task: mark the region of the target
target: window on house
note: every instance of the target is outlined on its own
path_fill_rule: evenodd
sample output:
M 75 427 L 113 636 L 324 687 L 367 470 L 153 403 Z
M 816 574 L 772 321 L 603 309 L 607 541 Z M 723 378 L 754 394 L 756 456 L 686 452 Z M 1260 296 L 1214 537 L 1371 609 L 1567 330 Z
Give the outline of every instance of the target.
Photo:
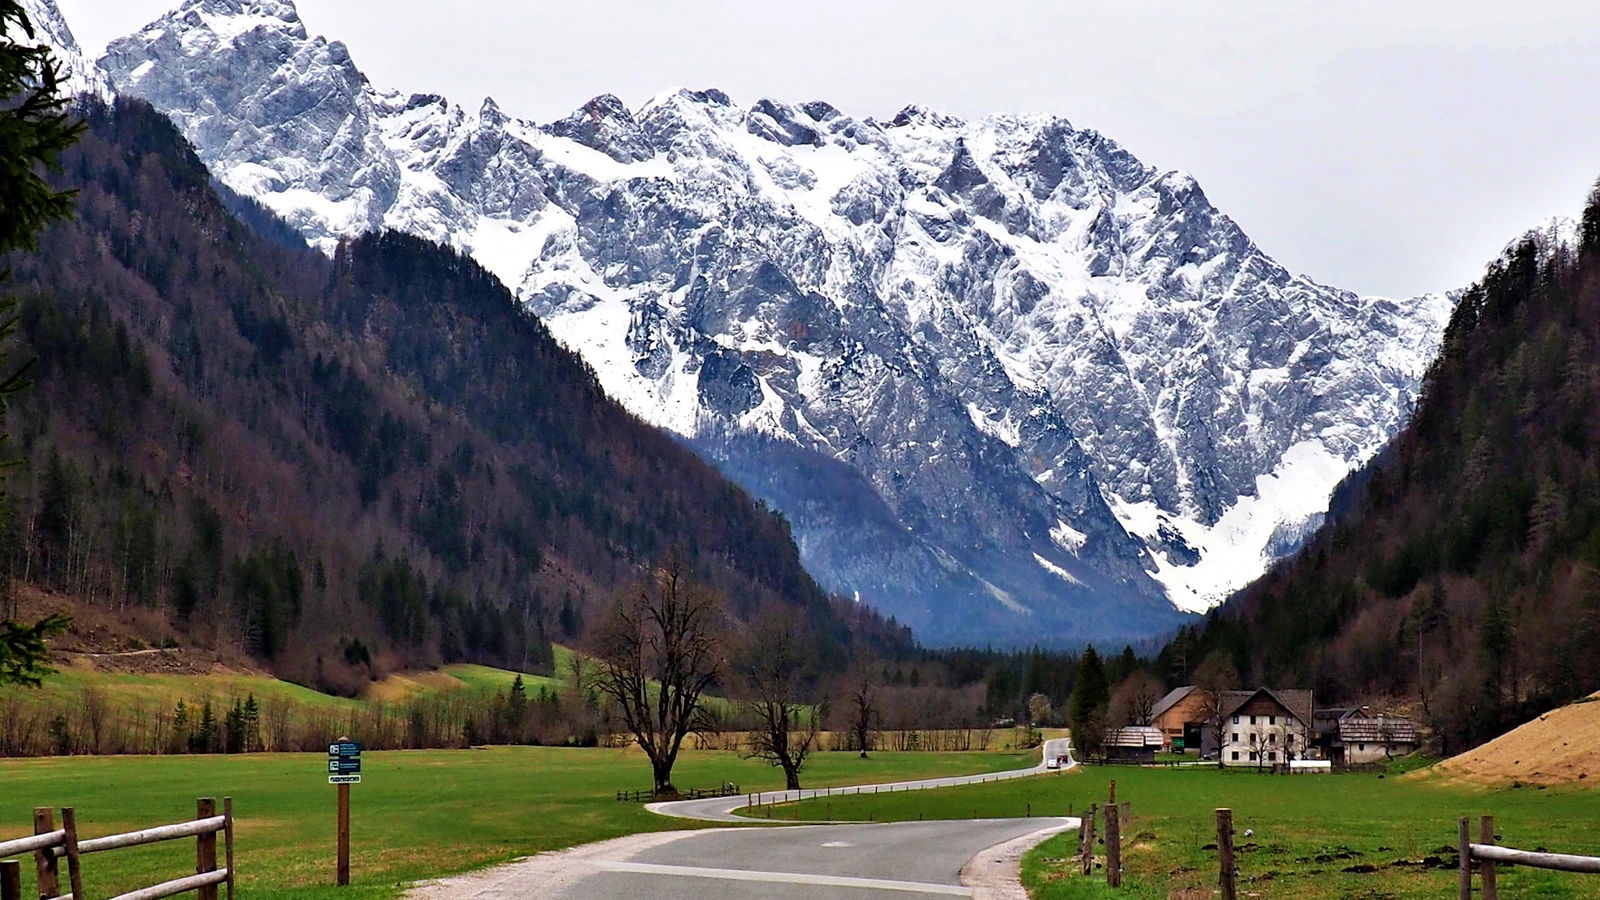
M 1268 738 L 1268 743 L 1277 743 L 1277 734 L 1270 734 Z
M 1358 750 L 1360 751 L 1364 751 L 1365 749 L 1365 744 L 1363 743 L 1359 743 L 1358 746 Z
M 1258 759 L 1258 753 L 1252 750 L 1249 754 L 1249 760 L 1254 761 Z
M 1240 724 L 1240 716 L 1236 714 L 1233 718 L 1233 724 Z
M 1268 760 L 1274 762 L 1276 761 L 1276 753 L 1277 752 L 1273 751 L 1268 753 Z
M 1232 742 L 1236 743 L 1240 741 L 1239 733 L 1235 732 L 1231 734 L 1231 738 Z
M 1269 715 L 1268 720 L 1268 725 L 1275 725 L 1276 723 L 1275 719 L 1275 715 Z
M 1251 732 L 1249 735 L 1250 742 L 1253 746 L 1253 744 L 1257 743 L 1259 736 L 1257 733 Z
M 1257 724 L 1257 716 L 1251 715 L 1249 719 L 1250 724 L 1254 725 Z
M 1234 761 L 1239 761 L 1240 757 L 1239 751 L 1233 751 L 1231 754 L 1231 759 Z

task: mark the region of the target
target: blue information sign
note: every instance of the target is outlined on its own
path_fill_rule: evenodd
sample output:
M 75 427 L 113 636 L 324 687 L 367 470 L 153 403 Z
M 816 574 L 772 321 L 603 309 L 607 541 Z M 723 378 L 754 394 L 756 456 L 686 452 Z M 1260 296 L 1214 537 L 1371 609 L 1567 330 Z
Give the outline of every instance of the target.
M 333 774 L 356 774 L 361 772 L 361 760 L 357 758 L 340 757 L 338 758 L 330 758 L 328 762 L 328 773 Z
M 364 746 L 356 742 L 337 742 L 328 744 L 328 755 L 331 757 L 356 757 L 360 756 Z

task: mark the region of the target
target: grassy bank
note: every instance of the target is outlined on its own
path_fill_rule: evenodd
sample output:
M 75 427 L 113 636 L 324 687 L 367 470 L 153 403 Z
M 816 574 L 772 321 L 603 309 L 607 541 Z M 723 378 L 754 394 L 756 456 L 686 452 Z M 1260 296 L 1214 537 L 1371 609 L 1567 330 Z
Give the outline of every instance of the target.
M 1214 809 L 1224 806 L 1234 809 L 1241 892 L 1276 898 L 1441 897 L 1453 894 L 1457 816 L 1494 814 L 1503 844 L 1600 856 L 1600 793 L 1588 787 L 1484 787 L 1423 774 L 1409 777 L 1366 775 L 1282 776 L 1222 773 L 1214 769 L 1144 769 L 1115 767 L 934 791 L 837 798 L 800 804 L 799 817 L 878 821 L 1009 816 L 1080 813 L 1091 803 L 1104 803 L 1110 779 L 1117 779 L 1118 799 L 1131 801 L 1134 823 L 1124 831 L 1125 897 L 1210 897 L 1217 878 Z M 1075 850 L 1075 831 L 1049 840 L 1028 855 L 1025 871 L 1034 897 L 1053 900 L 1106 896 L 1102 873 L 1093 878 L 1072 877 L 1065 859 Z M 1600 877 L 1516 869 L 1504 870 L 1499 880 L 1504 897 L 1600 897 Z
M 33 806 L 76 806 L 82 835 L 90 837 L 193 817 L 195 797 L 233 795 L 238 819 L 238 848 L 242 895 L 247 898 L 383 898 L 396 896 L 405 881 L 444 875 L 545 850 L 637 832 L 693 827 L 692 823 L 655 816 L 638 805 L 614 801 L 615 789 L 649 787 L 649 767 L 637 750 L 517 747 L 448 751 L 405 751 L 367 754 L 363 783 L 353 788 L 353 887 L 339 892 L 332 889 L 335 790 L 325 783 L 324 757 L 313 754 L 259 754 L 235 756 L 105 757 L 0 760 L 0 839 L 25 835 Z M 1033 753 L 878 753 L 865 762 L 849 752 L 814 755 L 807 771 L 807 786 L 883 781 L 1015 768 L 1033 761 Z M 181 841 L 169 845 L 99 854 L 85 858 L 86 891 L 97 897 L 193 871 L 193 842 Z M 688 751 L 680 761 L 674 779 L 684 788 L 734 781 L 752 790 L 781 788 L 781 772 L 729 752 Z

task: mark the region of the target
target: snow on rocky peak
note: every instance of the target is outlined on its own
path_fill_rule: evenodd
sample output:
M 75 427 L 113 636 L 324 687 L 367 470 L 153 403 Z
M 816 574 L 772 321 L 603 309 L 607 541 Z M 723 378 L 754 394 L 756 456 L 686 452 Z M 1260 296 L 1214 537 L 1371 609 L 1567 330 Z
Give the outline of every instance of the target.
M 112 91 L 104 73 L 94 61 L 85 55 L 53 0 L 20 0 L 20 4 L 35 32 L 33 40 L 51 47 L 62 68 L 64 93 L 73 95 L 87 93 L 102 97 L 109 97 Z M 20 42 L 27 42 L 26 35 L 13 35 Z
M 738 101 L 717 90 L 663 92 L 633 111 L 609 94 L 546 126 L 518 119 L 486 99 L 473 110 L 432 95 L 405 96 L 370 86 L 342 44 L 308 34 L 288 0 L 192 0 L 110 47 L 102 63 L 118 90 L 143 97 L 173 117 L 221 181 L 276 210 L 319 247 L 372 227 L 395 227 L 470 251 L 591 363 L 608 391 L 643 418 L 676 431 L 790 518 L 807 563 L 825 585 L 878 604 L 933 642 L 1025 643 L 1136 639 L 1213 605 L 1294 547 L 1320 519 L 1333 484 L 1376 451 L 1407 415 L 1454 301 L 1441 295 L 1397 301 L 1357 296 L 1293 275 L 1263 253 L 1187 174 L 1154 170 L 1099 133 L 1051 116 L 995 115 L 968 121 L 911 105 L 887 121 L 855 117 L 824 102 Z

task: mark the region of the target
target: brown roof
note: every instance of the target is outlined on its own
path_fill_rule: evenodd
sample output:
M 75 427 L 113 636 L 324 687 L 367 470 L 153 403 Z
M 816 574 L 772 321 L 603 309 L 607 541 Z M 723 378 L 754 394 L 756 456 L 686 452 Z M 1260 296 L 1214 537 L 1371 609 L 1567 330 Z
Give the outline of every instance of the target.
M 1313 723 L 1313 692 L 1309 690 L 1293 689 L 1276 689 L 1258 688 L 1250 691 L 1228 691 L 1223 693 L 1221 704 L 1221 717 L 1226 718 L 1259 694 L 1265 694 L 1308 727 Z
M 1136 748 L 1159 747 L 1164 743 L 1164 737 L 1159 729 L 1148 726 L 1132 726 L 1107 730 L 1102 744 L 1107 747 L 1115 747 Z
M 1329 707 L 1315 709 L 1313 728 L 1318 735 L 1329 735 L 1336 732 L 1340 721 L 1358 713 L 1358 709 L 1347 707 Z
M 1191 685 L 1174 688 L 1158 701 L 1152 709 L 1151 720 L 1159 719 L 1163 714 L 1196 690 L 1195 686 Z
M 1349 717 L 1339 721 L 1339 739 L 1344 742 L 1401 743 L 1416 744 L 1418 740 L 1416 727 L 1409 717 L 1380 716 L 1378 717 Z

